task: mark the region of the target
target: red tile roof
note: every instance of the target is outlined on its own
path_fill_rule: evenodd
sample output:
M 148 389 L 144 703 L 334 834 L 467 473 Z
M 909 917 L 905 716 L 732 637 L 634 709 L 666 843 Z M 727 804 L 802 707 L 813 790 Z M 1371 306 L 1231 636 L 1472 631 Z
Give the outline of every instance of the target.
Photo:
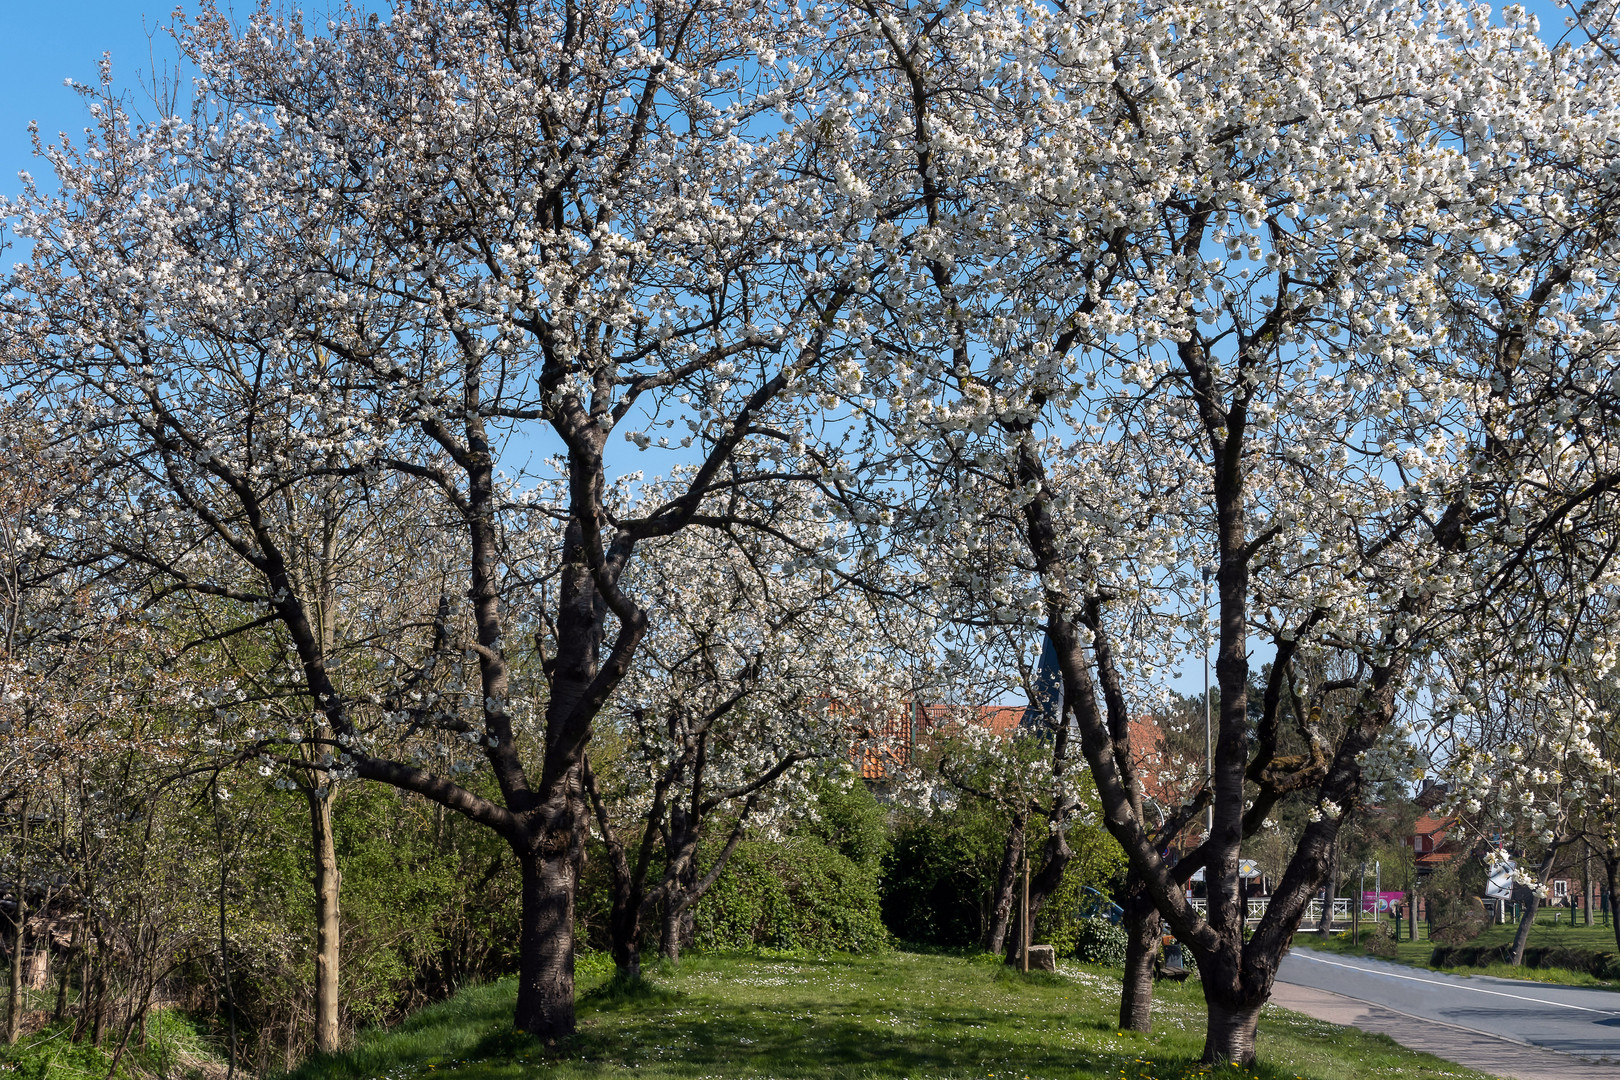
M 869 740 L 868 745 L 857 749 L 863 779 L 878 780 L 887 777 L 891 764 L 902 766 L 909 763 L 916 741 L 932 731 L 954 722 L 974 723 L 989 729 L 994 734 L 1006 736 L 1017 730 L 1025 714 L 1026 706 L 929 704 L 907 703 L 900 708 L 879 717 L 868 726 L 854 728 L 858 739 Z

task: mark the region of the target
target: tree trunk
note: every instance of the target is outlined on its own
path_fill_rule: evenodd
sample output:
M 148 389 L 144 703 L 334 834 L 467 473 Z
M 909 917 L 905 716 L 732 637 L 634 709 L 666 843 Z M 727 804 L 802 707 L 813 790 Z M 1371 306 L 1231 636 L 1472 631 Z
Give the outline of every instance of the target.
M 1333 918 L 1333 909 L 1336 899 L 1337 883 L 1339 871 L 1339 847 L 1336 836 L 1329 853 L 1329 859 L 1323 886 L 1323 908 L 1316 932 L 1325 939 L 1330 937 Z
M 1615 936 L 1617 950 L 1620 950 L 1620 908 L 1617 908 L 1617 899 L 1620 899 L 1620 852 L 1615 856 L 1603 858 L 1606 882 L 1606 898 L 1609 914 L 1609 922 Z
M 15 1045 L 20 1036 L 23 1010 L 23 957 L 26 940 L 26 901 L 21 887 L 19 887 L 13 939 L 12 960 L 9 978 L 6 1040 L 9 1045 Z
M 1065 870 L 1073 855 L 1062 832 L 1054 831 L 1043 846 L 1043 860 L 1038 871 L 1028 880 L 1027 914 L 1032 928 L 1027 941 L 1035 943 L 1033 924 L 1047 899 L 1060 885 Z M 1012 935 L 1006 954 L 1006 963 L 1016 965 L 1021 961 L 1020 949 L 1024 939 L 1021 911 L 1014 919 L 1010 930 Z
M 27 850 L 29 826 L 29 803 L 25 797 L 21 803 L 20 848 L 17 866 L 17 897 L 14 921 L 14 932 L 8 992 L 7 1043 L 14 1046 L 20 1037 L 23 1008 L 23 960 L 26 941 L 27 907 Z
M 104 1040 L 107 1008 L 107 980 L 104 962 L 97 962 L 94 980 L 94 1010 L 91 1028 L 91 1041 L 93 1046 L 100 1047 Z
M 673 963 L 678 963 L 681 950 L 681 922 L 683 910 L 675 896 L 667 894 L 662 911 L 660 946 L 660 956 Z
M 543 851 L 526 850 L 515 845 L 522 877 L 522 925 L 520 937 L 519 986 L 515 1017 L 516 1027 L 550 1044 L 575 1032 L 574 987 L 574 948 L 573 933 L 576 862 L 571 844 L 552 843 Z
M 1162 919 L 1138 873 L 1132 869 L 1127 877 L 1123 920 L 1127 941 L 1119 1019 L 1120 1029 L 1149 1033 L 1152 1029 L 1153 981 L 1154 968 L 1161 941 Z
M 1014 817 L 999 870 L 989 925 L 984 941 L 986 952 L 1000 955 L 1004 950 L 1013 913 L 1019 857 L 1024 842 L 1025 818 L 1020 815 Z
M 1508 962 L 1512 966 L 1520 966 L 1527 943 L 1528 937 L 1540 906 L 1540 894 L 1532 889 L 1529 898 L 1524 907 L 1524 911 L 1515 935 Z
M 1246 1066 L 1255 1062 L 1257 1024 L 1261 1006 L 1257 1004 L 1233 1007 L 1217 1001 L 1206 993 L 1207 1017 L 1206 1039 L 1202 1061 L 1211 1064 L 1230 1064 Z
M 1511 966 L 1521 966 L 1523 954 L 1541 902 L 1541 895 L 1538 889 L 1531 891 L 1529 899 L 1525 906 L 1525 911 L 1516 932 L 1510 956 L 1508 961 Z M 1556 859 L 1558 848 L 1556 844 L 1547 852 L 1537 876 L 1538 881 L 1544 885 Z
M 332 1055 L 340 1051 L 339 1004 L 339 969 L 341 936 L 339 903 L 340 879 L 333 834 L 331 793 L 319 794 L 311 789 L 307 794 L 311 813 L 316 913 L 316 936 L 315 1037 L 318 1051 Z

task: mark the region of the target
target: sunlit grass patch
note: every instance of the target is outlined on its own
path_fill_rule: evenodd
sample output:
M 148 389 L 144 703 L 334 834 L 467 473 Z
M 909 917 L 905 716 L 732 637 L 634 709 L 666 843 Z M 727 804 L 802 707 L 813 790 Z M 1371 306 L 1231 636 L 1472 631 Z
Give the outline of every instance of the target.
M 976 958 L 894 952 L 870 956 L 690 956 L 677 969 L 613 990 L 608 974 L 588 973 L 581 980 L 579 1035 L 563 1046 L 550 1050 L 511 1030 L 512 983 L 481 988 L 419 1014 L 393 1031 L 366 1034 L 352 1053 L 313 1061 L 295 1074 L 296 1080 L 400 1080 L 444 1076 L 462 1080 L 518 1080 L 540 1072 L 563 1079 L 635 1076 L 640 1080 L 800 1080 L 1054 1080 L 1059 1077 L 1098 1080 L 1357 1080 L 1364 1077 L 1479 1078 L 1479 1074 L 1408 1051 L 1385 1039 L 1268 1008 L 1262 1023 L 1258 1068 L 1212 1069 L 1197 1062 L 1203 1039 L 1203 1003 L 1197 985 L 1161 985 L 1152 1036 L 1118 1031 L 1118 977 L 1104 969 L 1067 964 L 1059 974 L 1028 977 Z

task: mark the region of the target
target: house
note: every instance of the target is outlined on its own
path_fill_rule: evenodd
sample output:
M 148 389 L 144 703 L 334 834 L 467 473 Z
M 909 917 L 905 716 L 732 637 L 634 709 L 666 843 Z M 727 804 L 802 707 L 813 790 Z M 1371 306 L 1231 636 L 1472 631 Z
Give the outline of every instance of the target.
M 1422 876 L 1428 876 L 1451 860 L 1457 852 L 1456 842 L 1448 843 L 1452 827 L 1457 822 L 1454 816 L 1437 817 L 1430 811 L 1424 811 L 1414 823 L 1408 841 L 1412 848 L 1418 874 Z
M 900 708 L 888 711 L 855 728 L 859 744 L 855 751 L 864 781 L 876 783 L 887 779 L 892 769 L 909 764 L 919 742 L 925 740 L 933 733 L 954 723 L 973 723 L 1001 736 L 1009 735 L 1024 722 L 1027 709 L 1026 705 L 961 705 L 906 702 Z

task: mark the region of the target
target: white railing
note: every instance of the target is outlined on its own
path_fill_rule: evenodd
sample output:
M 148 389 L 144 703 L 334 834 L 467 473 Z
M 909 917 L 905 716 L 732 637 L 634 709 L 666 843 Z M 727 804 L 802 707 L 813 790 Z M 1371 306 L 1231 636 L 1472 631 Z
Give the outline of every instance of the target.
M 1335 898 L 1333 905 L 1332 919 L 1334 923 L 1351 921 L 1350 898 Z M 1247 901 L 1247 921 L 1254 922 L 1263 917 L 1269 903 L 1269 898 L 1254 898 Z M 1314 900 L 1309 903 L 1301 925 L 1311 925 L 1319 922 L 1321 915 L 1321 900 Z M 1202 915 L 1207 915 L 1207 899 L 1198 897 L 1189 898 L 1190 905 Z
M 1347 897 L 1335 898 L 1333 903 L 1332 922 L 1350 922 L 1352 917 L 1351 912 L 1351 900 Z M 1322 901 L 1318 899 L 1309 902 L 1305 915 L 1302 920 L 1302 925 L 1306 925 L 1319 923 L 1322 911 Z

